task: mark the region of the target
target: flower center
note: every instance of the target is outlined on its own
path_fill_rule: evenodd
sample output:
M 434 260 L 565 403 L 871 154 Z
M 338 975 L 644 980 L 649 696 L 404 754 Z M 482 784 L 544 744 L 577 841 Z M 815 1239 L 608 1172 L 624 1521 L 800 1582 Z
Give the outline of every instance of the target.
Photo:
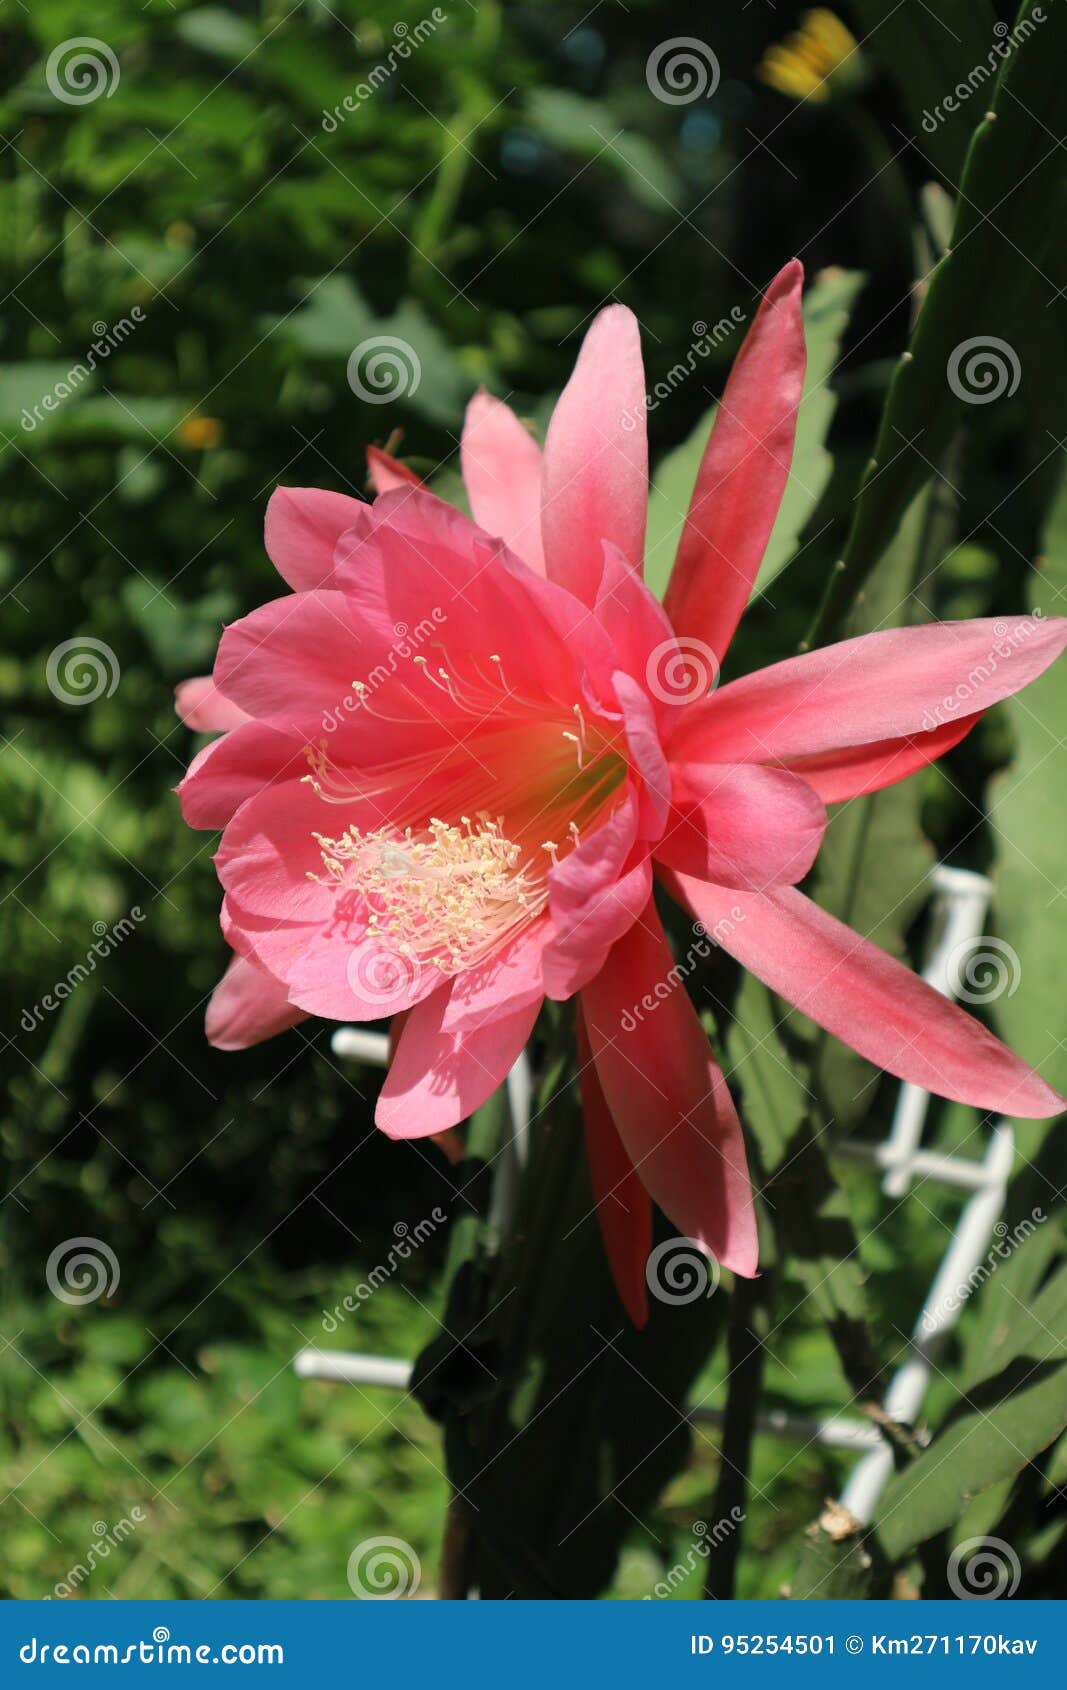
M 315 833 L 328 874 L 348 891 L 355 891 L 365 908 L 367 932 L 394 952 L 452 975 L 485 959 L 543 908 L 548 892 L 521 868 L 522 847 L 503 833 L 502 819 L 493 820 L 483 811 L 474 820 L 464 815 L 456 825 L 432 816 L 425 829 L 383 827 L 366 833 L 353 825 L 335 840 Z

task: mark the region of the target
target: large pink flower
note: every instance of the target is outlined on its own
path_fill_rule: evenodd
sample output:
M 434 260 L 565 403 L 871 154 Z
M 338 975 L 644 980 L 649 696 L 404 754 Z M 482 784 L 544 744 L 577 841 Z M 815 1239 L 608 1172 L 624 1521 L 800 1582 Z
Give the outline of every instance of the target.
M 641 583 L 647 496 L 644 377 L 635 317 L 614 305 L 595 319 L 540 450 L 507 406 L 481 393 L 469 408 L 461 454 L 473 522 L 432 495 L 395 461 L 374 452 L 375 504 L 320 490 L 278 489 L 267 508 L 266 548 L 292 591 L 224 630 L 212 678 L 186 683 L 178 705 L 194 727 L 224 730 L 197 758 L 179 792 L 193 826 L 221 829 L 222 928 L 236 955 L 209 1008 L 208 1037 L 227 1049 L 251 1044 L 311 1014 L 347 1021 L 405 1014 L 376 1119 L 393 1138 L 438 1134 L 464 1119 L 499 1085 L 530 1034 L 544 997 L 576 997 L 589 1161 L 604 1235 L 622 1300 L 641 1322 L 653 1198 L 677 1227 L 743 1276 L 756 1272 L 757 1240 L 742 1134 L 731 1096 L 676 967 L 652 900 L 652 874 L 726 949 L 807 1015 L 890 1073 L 954 1100 L 1020 1117 L 1054 1114 L 1061 1099 L 982 1026 L 797 891 L 823 839 L 826 803 L 870 792 L 910 774 L 959 740 L 987 707 L 1035 678 L 1067 643 L 1067 619 L 953 623 L 889 630 L 816 651 L 712 688 L 752 586 L 788 474 L 804 365 L 800 264 L 793 262 L 773 282 L 737 360 L 699 473 L 664 606 Z

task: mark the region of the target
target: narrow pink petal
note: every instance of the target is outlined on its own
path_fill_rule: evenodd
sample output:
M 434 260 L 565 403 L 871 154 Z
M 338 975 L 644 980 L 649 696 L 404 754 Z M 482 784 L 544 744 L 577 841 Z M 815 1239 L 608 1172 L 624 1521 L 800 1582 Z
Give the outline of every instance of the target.
M 852 746 L 791 759 L 785 766 L 804 777 L 826 803 L 834 803 L 875 792 L 900 781 L 939 758 L 961 741 L 981 719 L 979 713 L 946 724 L 916 737 L 886 740 L 866 745 Z
M 210 676 L 199 676 L 179 683 L 175 689 L 175 708 L 182 721 L 193 730 L 200 732 L 224 732 L 251 720 L 247 713 L 220 693 Z
M 597 1216 L 615 1287 L 634 1327 L 644 1328 L 648 1317 L 646 1270 L 652 1243 L 652 1209 L 650 1200 L 627 1154 L 607 1106 L 592 1057 L 580 1006 L 576 1022 L 580 1085 L 587 1156 Z
M 407 486 L 423 487 L 424 483 L 417 475 L 400 461 L 374 446 L 368 446 L 366 455 L 369 475 L 376 492 L 380 495 Z
M 722 688 L 707 700 L 692 706 L 672 743 L 672 755 L 700 760 L 763 761 L 799 758 L 847 747 L 913 738 L 919 742 L 1021 690 L 1047 668 L 1067 644 L 1067 618 L 1026 616 L 930 624 L 863 635 L 759 670 Z
M 265 522 L 265 543 L 268 554 L 285 581 L 297 591 L 332 585 L 334 547 L 340 534 L 362 523 L 370 512 L 366 502 L 344 494 L 316 489 L 278 487 L 272 495 L 267 507 Z
M 408 1015 L 377 1104 L 376 1123 L 389 1137 L 402 1139 L 419 1138 L 438 1134 L 466 1119 L 498 1088 L 519 1055 L 536 1021 L 541 999 L 487 1021 L 476 1031 L 457 1032 L 447 1026 L 447 1010 L 452 988 L 450 982 L 416 1005 Z
M 731 371 L 700 468 L 664 603 L 677 634 L 706 643 L 720 665 L 749 597 L 772 530 L 788 478 L 805 367 L 805 348 L 801 313 L 802 265 L 794 259 L 779 273 L 769 287 Z
M 615 543 L 637 575 L 642 573 L 647 506 L 647 444 L 645 388 L 637 320 L 627 308 L 612 305 L 598 315 L 586 336 L 573 373 L 552 415 L 544 450 L 542 529 L 547 574 L 587 605 L 594 606 L 602 572 L 602 542 Z
M 475 522 L 490 535 L 501 538 L 514 553 L 542 576 L 545 572 L 541 527 L 541 450 L 509 406 L 480 390 L 468 404 L 461 445 L 462 472 Z
M 756 1274 L 758 1245 L 752 1196 L 740 1123 L 722 1073 L 713 1059 L 701 1023 L 675 971 L 674 960 L 651 900 L 644 914 L 617 943 L 600 973 L 582 991 L 582 1007 L 602 1091 L 629 1159 L 648 1192 L 683 1236 L 692 1238 L 720 1262 L 745 1277 Z
M 665 833 L 655 848 L 656 859 L 670 867 L 722 885 L 760 890 L 774 884 L 796 883 L 810 871 L 826 828 L 826 808 L 806 779 L 784 770 L 753 765 L 690 764 L 673 765 L 673 808 Z
M 879 1067 L 930 1092 L 982 1109 L 1025 1118 L 1044 1118 L 1057 1113 L 1066 1105 L 1044 1081 L 977 1021 L 924 982 L 903 965 L 814 904 L 793 887 L 779 887 L 762 894 L 725 890 L 687 876 L 667 875 L 665 884 L 733 956 L 802 1012 Z
M 240 1050 L 259 1043 L 295 1025 L 306 1018 L 306 1013 L 289 1002 L 285 986 L 240 956 L 234 956 L 212 995 L 206 1014 L 206 1035 L 211 1044 L 222 1050 Z
M 651 869 L 646 850 L 637 843 L 638 800 L 630 791 L 606 823 L 582 840 L 548 875 L 553 936 L 541 956 L 545 994 L 560 1000 L 570 997 L 599 970 L 613 945 L 645 908 L 651 887 Z
M 646 690 L 625 671 L 619 670 L 612 675 L 612 682 L 622 713 L 624 731 L 632 764 L 641 776 L 641 806 L 640 833 L 647 838 L 658 838 L 662 832 L 669 808 L 671 795 L 671 775 L 660 741 L 654 707 Z

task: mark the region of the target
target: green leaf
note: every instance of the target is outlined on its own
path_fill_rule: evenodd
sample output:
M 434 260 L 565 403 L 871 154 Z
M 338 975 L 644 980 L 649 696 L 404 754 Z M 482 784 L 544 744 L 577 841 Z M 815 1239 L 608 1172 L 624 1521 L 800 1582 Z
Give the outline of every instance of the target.
M 854 8 L 863 26 L 863 50 L 873 52 L 885 65 L 898 85 L 916 143 L 953 186 L 959 181 L 970 134 L 989 102 L 982 88 L 991 90 L 1002 60 L 991 49 L 997 38 L 993 33 L 994 13 L 990 0 L 924 0 L 920 5 L 901 5 L 898 0 L 854 0 Z M 944 101 L 961 81 L 967 82 L 971 97 L 955 101 L 955 111 L 945 110 Z
M 401 403 L 439 424 L 455 423 L 473 383 L 464 374 L 452 348 L 418 302 L 405 299 L 390 316 L 378 316 L 350 278 L 338 275 L 300 284 L 309 299 L 292 316 L 272 319 L 266 326 L 312 356 L 334 361 L 336 383 L 345 384 L 349 355 L 362 346 L 369 357 L 377 347 L 384 361 L 377 379 L 364 363 L 360 365 L 360 377 L 375 398 L 356 400 L 367 407 L 377 402 L 385 417 Z
M 888 1557 L 895 1561 L 922 1542 L 953 1525 L 974 1497 L 1018 1472 L 1058 1437 L 1067 1423 L 1067 1366 L 1022 1362 L 1016 1377 L 1004 1376 L 997 1387 L 969 1395 L 974 1407 L 966 1407 L 935 1439 L 930 1447 L 887 1485 L 876 1524 L 879 1540 Z
M 1062 1094 L 1067 1093 L 1067 1048 L 1060 1041 L 1063 1030 L 1063 880 L 1064 796 L 1067 791 L 1067 664 L 1062 660 L 1004 706 L 1014 731 L 1015 750 L 1010 766 L 991 783 L 991 814 L 993 821 L 996 933 L 1015 953 L 1012 981 L 1016 988 L 1001 994 L 992 1007 L 1000 1034 Z M 1067 587 L 1067 474 L 1063 474 L 1046 530 L 1039 574 L 1031 574 L 1030 602 L 1035 616 L 1062 615 Z M 1033 1129 L 1028 1129 L 1027 1148 L 1034 1148 Z
M 541 87 L 532 91 L 525 106 L 528 122 L 559 149 L 606 164 L 615 171 L 638 200 L 660 214 L 677 214 L 685 191 L 682 182 L 660 153 L 644 136 L 620 129 L 617 119 L 607 107 L 565 89 Z
M 785 493 L 756 584 L 757 592 L 767 586 L 795 555 L 801 533 L 811 517 L 828 482 L 833 462 L 824 444 L 837 402 L 831 383 L 849 313 L 863 279 L 859 272 L 830 269 L 820 272 L 804 297 L 803 311 L 808 360 L 791 471 Z M 696 477 L 718 409 L 714 406 L 682 445 L 665 456 L 656 472 L 650 492 L 646 549 L 646 578 L 651 589 L 661 598 L 665 592 Z
M 967 374 L 968 342 L 994 343 L 985 370 L 1005 392 L 1025 379 L 1014 343 L 1020 336 L 1020 313 L 1045 254 L 1059 236 L 1067 203 L 1067 180 L 1059 164 L 1057 142 L 1065 126 L 1061 66 L 1067 50 L 1067 8 L 1057 5 L 1045 22 L 1006 59 L 989 111 L 977 128 L 968 151 L 950 250 L 930 274 L 910 347 L 897 364 L 884 407 L 875 451 L 863 478 L 849 535 L 812 633 L 812 640 L 830 638 L 898 530 L 909 506 L 944 455 L 959 420 L 973 409 L 974 389 Z

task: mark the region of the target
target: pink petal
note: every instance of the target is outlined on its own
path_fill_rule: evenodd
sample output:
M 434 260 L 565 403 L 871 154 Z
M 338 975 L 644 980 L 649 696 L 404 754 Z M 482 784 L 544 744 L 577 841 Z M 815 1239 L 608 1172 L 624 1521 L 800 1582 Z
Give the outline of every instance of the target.
M 306 753 L 309 735 L 296 725 L 248 720 L 199 752 L 177 790 L 186 822 L 194 828 L 207 829 L 225 827 L 241 804 L 268 786 L 285 780 L 297 782 L 308 772 Z
M 663 677 L 678 649 L 674 633 L 662 607 L 615 546 L 605 542 L 603 568 L 596 604 L 596 618 L 611 643 L 615 665 L 629 674 L 651 700 L 661 738 L 665 743 L 680 721 L 678 701 L 663 684 Z
M 317 832 L 335 837 L 339 825 L 367 819 L 355 801 L 341 816 L 303 781 L 269 787 L 243 804 L 227 827 L 214 862 L 226 894 L 227 935 L 237 951 L 248 951 L 287 986 L 290 1000 L 307 1011 L 331 1019 L 374 1020 L 395 1014 L 430 994 L 440 983 L 438 971 L 390 951 L 366 932 L 365 915 L 324 870 Z
M 641 1330 L 648 1319 L 646 1268 L 652 1244 L 652 1207 L 648 1196 L 629 1159 L 608 1109 L 592 1058 L 583 1018 L 579 1007 L 576 1023 L 580 1085 L 587 1157 L 597 1216 L 614 1283 L 632 1323 Z
M 805 367 L 805 348 L 800 304 L 803 266 L 794 259 L 777 275 L 767 291 L 729 377 L 700 469 L 665 599 L 665 607 L 677 634 L 705 642 L 721 663 L 750 594 L 775 521 L 788 478 Z
M 541 961 L 550 924 L 542 918 L 523 931 L 492 958 L 455 976 L 446 1019 L 447 1030 L 461 1033 L 478 1030 L 489 1020 L 535 1001 L 540 1004 L 544 996 Z
M 752 765 L 689 764 L 673 764 L 674 804 L 665 834 L 655 847 L 656 860 L 680 871 L 727 886 L 759 890 L 775 884 L 796 882 L 809 872 L 821 844 L 827 821 L 824 805 L 807 781 L 785 770 Z
M 644 909 L 651 887 L 651 867 L 645 850 L 637 843 L 638 801 L 630 791 L 608 821 L 581 841 L 548 876 L 553 935 L 541 956 L 545 994 L 560 1000 L 570 997 L 602 967 L 612 946 Z
M 474 519 L 486 533 L 500 538 L 520 558 L 542 576 L 545 572 L 541 527 L 541 451 L 532 437 L 507 405 L 481 390 L 471 401 L 467 409 L 461 447 L 462 471 Z
M 538 575 L 461 513 L 426 491 L 411 489 L 385 494 L 375 502 L 370 533 L 344 537 L 338 546 L 337 581 L 348 599 L 356 624 L 388 650 L 398 639 L 421 642 L 416 655 L 434 666 L 419 684 L 439 715 L 474 717 L 515 715 L 507 694 L 558 699 L 569 712 L 580 695 L 582 674 L 591 670 L 605 688 L 610 688 L 611 650 L 601 626 L 573 596 Z M 475 704 L 451 701 L 447 689 L 432 682 L 440 667 L 454 678 L 459 698 L 475 698 Z M 401 667 L 401 675 L 413 675 L 411 660 Z
M 432 1136 L 454 1126 L 472 1114 L 501 1084 L 528 1039 L 540 1008 L 540 997 L 524 1007 L 487 1020 L 478 1030 L 457 1031 L 449 1026 L 447 1012 L 452 989 L 449 982 L 413 1008 L 407 1018 L 378 1101 L 375 1122 L 389 1137 L 405 1139 Z
M 209 1042 L 221 1050 L 239 1050 L 257 1044 L 307 1019 L 305 1012 L 290 1003 L 284 985 L 239 956 L 234 956 L 211 997 L 206 1016 L 206 1033 Z
M 980 719 L 979 713 L 945 724 L 915 738 L 893 739 L 790 759 L 786 766 L 805 778 L 825 803 L 834 803 L 871 793 L 901 781 L 940 757 L 961 741 Z
M 921 748 L 923 739 L 1019 691 L 1044 671 L 1067 644 L 1067 618 L 1025 616 L 932 624 L 867 634 L 767 667 L 730 684 L 689 710 L 671 746 L 674 757 L 712 761 L 765 761 L 805 757 L 846 747 L 915 739 Z
M 753 1203 L 740 1124 L 722 1073 L 713 1059 L 699 1019 L 675 971 L 674 960 L 651 900 L 644 914 L 614 947 L 605 967 L 582 991 L 582 1007 L 602 1091 L 629 1159 L 646 1189 L 683 1236 L 692 1238 L 720 1262 L 745 1277 L 756 1273 L 758 1249 Z M 652 1008 L 641 1008 L 647 994 Z
M 316 590 L 269 602 L 224 629 L 213 672 L 216 685 L 256 717 L 343 711 L 345 700 L 352 697 L 355 684 L 389 654 L 388 637 L 368 628 L 353 611 L 348 595 L 335 590 Z
M 341 534 L 366 520 L 370 508 L 364 501 L 339 493 L 316 489 L 278 487 L 271 496 L 265 517 L 265 544 L 268 553 L 283 579 L 298 592 L 332 584 L 334 545 Z
M 368 470 L 374 488 L 379 495 L 408 486 L 423 487 L 424 483 L 413 471 L 398 460 L 376 447 L 369 446 L 366 453 Z
M 250 720 L 247 713 L 220 693 L 210 676 L 199 676 L 179 683 L 175 689 L 175 708 L 182 721 L 193 730 L 200 732 L 224 732 Z
M 612 682 L 622 713 L 624 731 L 631 761 L 641 778 L 641 832 L 644 837 L 658 838 L 662 832 L 669 808 L 671 795 L 671 776 L 660 742 L 654 708 L 645 690 L 627 672 L 620 670 L 613 673 Z
M 1025 1118 L 1042 1118 L 1058 1113 L 1065 1105 L 1042 1079 L 980 1024 L 897 961 L 814 904 L 793 887 L 778 887 L 762 894 L 725 890 L 685 876 L 667 875 L 666 884 L 726 950 L 799 1010 L 879 1067 L 930 1092 L 982 1109 Z
M 647 445 L 645 384 L 637 320 L 627 308 L 612 305 L 597 316 L 583 342 L 576 367 L 552 415 L 544 450 L 542 529 L 547 573 L 587 605 L 594 605 L 602 572 L 602 542 L 615 543 L 637 575 L 642 571 L 647 505 Z

